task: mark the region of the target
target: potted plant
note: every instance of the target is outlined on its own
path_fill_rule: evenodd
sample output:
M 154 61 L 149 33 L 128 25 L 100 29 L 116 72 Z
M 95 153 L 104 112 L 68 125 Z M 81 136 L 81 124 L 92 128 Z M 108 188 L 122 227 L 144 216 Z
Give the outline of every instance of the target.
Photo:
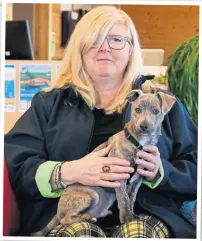
M 198 79 L 199 57 L 199 36 L 194 36 L 180 44 L 173 53 L 169 56 L 168 61 L 167 75 L 168 77 L 168 83 L 170 91 L 178 97 L 186 108 L 194 121 L 197 125 L 198 119 Z

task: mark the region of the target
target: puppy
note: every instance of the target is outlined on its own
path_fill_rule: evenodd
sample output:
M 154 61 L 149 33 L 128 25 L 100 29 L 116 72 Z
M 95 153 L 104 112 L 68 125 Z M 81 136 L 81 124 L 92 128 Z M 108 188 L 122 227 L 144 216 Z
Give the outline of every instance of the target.
M 32 236 L 45 236 L 59 224 L 71 224 L 78 221 L 96 222 L 97 218 L 104 217 L 111 214 L 110 208 L 117 198 L 119 211 L 120 223 L 125 223 L 134 219 L 135 214 L 134 214 L 133 209 L 137 194 L 143 178 L 136 172 L 135 172 L 127 186 L 127 180 L 120 180 L 121 187 L 115 189 L 98 187 L 85 186 L 80 184 L 73 184 L 67 187 L 62 194 L 59 200 L 57 214 L 43 230 L 32 234 Z M 161 92 L 151 93 L 144 93 L 140 90 L 133 90 L 127 95 L 126 99 L 131 103 L 131 120 L 126 125 L 124 129 L 113 136 L 105 143 L 99 146 L 95 151 L 101 149 L 106 146 L 110 145 L 109 157 L 117 157 L 123 159 L 129 160 L 133 167 L 136 159 L 136 153 L 145 145 L 154 145 L 156 144 L 161 133 L 161 125 L 164 118 L 175 102 L 175 98 L 172 96 Z M 151 92 L 151 88 L 148 89 Z M 153 87 L 152 92 L 154 92 Z

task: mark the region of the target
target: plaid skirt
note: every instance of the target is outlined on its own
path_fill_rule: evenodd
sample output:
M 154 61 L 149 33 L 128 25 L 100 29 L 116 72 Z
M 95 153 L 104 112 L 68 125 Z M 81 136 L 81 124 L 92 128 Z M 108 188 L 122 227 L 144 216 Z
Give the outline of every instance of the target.
M 48 234 L 48 237 L 98 237 L 102 238 L 106 237 L 123 238 L 171 238 L 171 235 L 168 229 L 164 223 L 155 217 L 151 216 L 145 215 L 140 214 L 137 218 L 132 221 L 122 225 L 111 228 L 101 228 L 96 225 L 92 223 L 84 222 L 77 222 L 70 225 L 60 225 L 58 226 Z

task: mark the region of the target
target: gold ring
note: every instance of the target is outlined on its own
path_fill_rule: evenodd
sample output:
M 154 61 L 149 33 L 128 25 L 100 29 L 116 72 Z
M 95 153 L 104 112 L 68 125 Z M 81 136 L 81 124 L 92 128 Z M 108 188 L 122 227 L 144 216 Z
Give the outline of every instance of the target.
M 103 166 L 102 169 L 102 171 L 106 173 L 110 172 L 110 166 Z

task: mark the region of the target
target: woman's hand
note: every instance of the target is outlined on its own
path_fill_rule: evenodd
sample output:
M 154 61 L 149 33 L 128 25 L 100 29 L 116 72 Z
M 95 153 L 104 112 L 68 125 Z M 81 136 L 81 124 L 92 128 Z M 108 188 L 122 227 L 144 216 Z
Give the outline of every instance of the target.
M 161 163 L 160 154 L 158 148 L 155 146 L 147 145 L 149 146 L 144 146 L 142 150 L 137 152 L 137 155 L 138 159 L 136 160 L 136 164 L 141 165 L 143 169 L 137 169 L 137 171 L 140 175 L 145 177 L 147 180 L 152 181 L 154 180 L 159 170 Z M 143 158 L 141 159 L 138 158 Z
M 65 162 L 62 167 L 62 178 L 63 182 L 69 182 L 73 183 L 77 182 L 85 185 L 96 186 L 109 187 L 113 188 L 120 187 L 120 183 L 115 180 L 122 180 L 127 179 L 130 177 L 129 173 L 133 173 L 135 168 L 130 167 L 130 162 L 126 160 L 121 159 L 112 157 L 105 157 L 109 152 L 110 148 L 109 146 L 97 151 L 95 151 L 78 160 L 69 162 Z M 110 166 L 110 173 L 103 172 L 103 166 Z

